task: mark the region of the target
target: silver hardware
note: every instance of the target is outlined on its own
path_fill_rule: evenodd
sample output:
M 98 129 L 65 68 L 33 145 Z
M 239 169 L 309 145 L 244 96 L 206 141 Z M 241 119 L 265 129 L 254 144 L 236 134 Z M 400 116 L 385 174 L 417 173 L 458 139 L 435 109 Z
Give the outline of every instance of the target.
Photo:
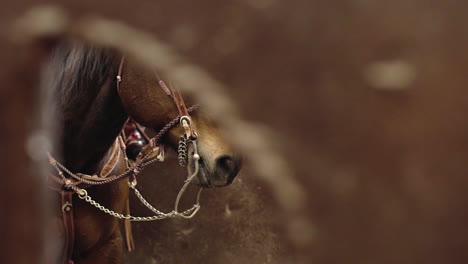
M 142 203 L 146 207 L 154 213 L 156 214 L 152 216 L 146 216 L 142 217 L 138 216 L 124 215 L 107 208 L 91 198 L 84 189 L 77 189 L 78 197 L 84 200 L 105 213 L 120 219 L 126 219 L 132 221 L 152 221 L 164 219 L 168 218 L 181 217 L 187 219 L 194 217 L 201 207 L 199 203 L 202 188 L 200 188 L 197 197 L 196 203 L 190 208 L 180 213 L 178 210 L 179 203 L 181 198 L 191 181 L 198 175 L 199 171 L 199 156 L 196 141 L 189 142 L 192 143 L 194 148 L 194 157 L 198 155 L 198 158 L 194 158 L 195 164 L 195 170 L 193 174 L 189 177 L 187 179 L 178 194 L 174 206 L 174 210 L 168 213 L 162 212 L 151 205 L 141 194 L 136 188 L 136 181 L 129 181 L 129 186 L 134 192 L 137 197 Z
M 180 122 L 183 127 L 185 128 L 186 126 L 190 126 L 191 124 L 191 118 L 188 116 L 181 116 L 180 118 Z
M 190 142 L 189 138 L 188 140 L 187 138 L 185 134 L 181 136 L 178 144 L 178 155 L 179 165 L 183 167 L 186 167 L 188 163 L 188 145 Z
M 129 168 L 124 172 L 118 175 L 115 175 L 107 179 L 102 180 L 91 177 L 86 177 L 82 174 L 74 174 L 63 165 L 58 162 L 48 153 L 49 162 L 55 169 L 65 184 L 70 189 L 76 192 L 80 199 L 84 200 L 105 213 L 120 219 L 127 219 L 131 221 L 152 221 L 175 217 L 190 218 L 194 217 L 201 207 L 199 203 L 202 188 L 198 191 L 196 203 L 190 208 L 182 212 L 178 211 L 179 202 L 181 198 L 191 181 L 198 175 L 200 158 L 197 147 L 196 140 L 198 136 L 194 130 L 193 135 L 189 140 L 186 136 L 182 136 L 183 140 L 182 147 L 179 152 L 183 154 L 179 159 L 183 158 L 188 164 L 188 144 L 192 142 L 194 151 L 193 156 L 195 167 L 194 173 L 188 177 L 178 194 L 174 206 L 174 210 L 168 213 L 163 213 L 152 206 L 141 194 L 136 188 L 136 181 L 129 181 L 129 186 L 142 203 L 156 215 L 141 217 L 121 214 L 107 208 L 91 198 L 85 189 L 78 188 L 74 182 L 65 177 L 64 172 L 73 178 L 81 182 L 92 185 L 100 185 L 112 182 L 128 176 L 137 174 L 146 166 L 158 160 L 158 158 L 148 158 L 159 148 L 155 147 L 157 141 L 153 138 L 150 143 L 153 147 L 152 151 L 144 156 L 140 163 L 135 164 L 133 168 Z M 164 149 L 159 149 L 159 160 L 164 159 Z M 63 207 L 62 210 L 73 209 L 70 207 Z M 191 118 L 188 118 L 189 121 L 184 121 L 185 124 L 189 123 Z M 120 76 L 117 76 L 118 81 L 120 81 Z M 169 129 L 175 124 L 170 124 Z M 179 120 L 178 116 L 174 121 Z
M 71 204 L 68 202 L 66 202 L 62 207 L 62 211 L 66 213 L 70 212 L 70 210 L 71 212 L 73 208 L 72 204 Z

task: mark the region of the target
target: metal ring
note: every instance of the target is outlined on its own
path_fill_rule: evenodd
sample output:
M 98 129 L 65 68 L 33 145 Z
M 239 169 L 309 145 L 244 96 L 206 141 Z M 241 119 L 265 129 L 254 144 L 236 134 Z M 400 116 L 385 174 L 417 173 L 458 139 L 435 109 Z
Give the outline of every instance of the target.
M 198 133 L 196 131 L 192 131 L 192 136 L 191 134 L 190 140 L 195 141 L 193 140 L 197 140 L 198 136 Z
M 79 198 L 83 199 L 88 195 L 86 190 L 84 189 L 79 189 L 75 192 L 77 193 Z
M 129 188 L 130 187 L 135 187 L 137 185 L 137 181 L 136 178 L 131 181 L 128 181 Z
M 189 126 L 190 124 L 191 126 L 191 118 L 188 116 L 182 116 L 181 115 L 180 120 L 181 125 L 183 121 L 186 120 Z
M 70 212 L 71 210 L 72 212 L 73 207 L 71 203 L 67 202 L 62 206 L 62 211 L 66 213 Z

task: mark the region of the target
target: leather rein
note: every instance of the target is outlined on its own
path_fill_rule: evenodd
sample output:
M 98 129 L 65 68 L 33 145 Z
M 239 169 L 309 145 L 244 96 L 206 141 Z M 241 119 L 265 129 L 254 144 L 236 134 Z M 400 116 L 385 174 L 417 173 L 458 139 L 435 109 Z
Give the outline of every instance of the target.
M 49 162 L 56 171 L 58 176 L 51 174 L 49 178 L 52 179 L 50 188 L 60 192 L 62 199 L 62 215 L 65 227 L 66 234 L 66 244 L 64 250 L 63 263 L 69 264 L 73 263 L 72 258 L 74 239 L 73 194 L 76 193 L 79 198 L 87 202 L 105 213 L 126 221 L 126 229 L 130 222 L 128 221 L 151 221 L 174 217 L 191 218 L 197 213 L 200 208 L 199 201 L 202 188 L 198 191 L 196 203 L 190 208 L 182 212 L 178 211 L 179 202 L 183 194 L 190 183 L 198 175 L 200 157 L 198 153 L 197 143 L 198 135 L 190 114 L 198 108 L 198 104 L 187 108 L 178 88 L 169 89 L 163 81 L 158 78 L 158 82 L 160 86 L 169 97 L 173 100 L 177 107 L 179 114 L 162 128 L 151 140 L 144 132 L 136 122 L 137 128 L 150 142 L 145 146 L 137 157 L 135 162 L 131 165 L 125 153 L 125 144 L 123 140 L 123 130 L 116 140 L 115 145 L 124 156 L 127 168 L 125 172 L 103 178 L 96 175 L 88 175 L 80 173 L 73 173 L 60 163 L 49 153 L 47 153 Z M 195 164 L 195 169 L 193 174 L 188 176 L 184 184 L 178 194 L 174 206 L 174 210 L 168 213 L 163 213 L 152 206 L 141 194 L 136 188 L 137 183 L 136 176 L 140 174 L 145 167 L 157 161 L 164 161 L 164 147 L 160 142 L 163 136 L 167 134 L 169 130 L 179 123 L 184 127 L 184 132 L 179 143 L 179 163 L 183 166 L 187 164 L 180 161 L 183 159 L 187 160 L 188 144 L 192 144 L 193 151 L 192 158 Z M 143 204 L 155 214 L 152 216 L 146 216 L 142 217 L 119 213 L 105 207 L 90 197 L 85 189 L 91 186 L 107 184 L 127 178 L 128 178 L 128 185 Z M 119 65 L 116 84 L 119 95 L 121 87 L 120 85 L 125 57 L 122 57 Z M 134 247 L 132 240 L 128 246 L 130 251 Z M 182 148 L 186 151 L 182 156 L 180 151 Z M 127 244 L 129 239 L 127 235 Z

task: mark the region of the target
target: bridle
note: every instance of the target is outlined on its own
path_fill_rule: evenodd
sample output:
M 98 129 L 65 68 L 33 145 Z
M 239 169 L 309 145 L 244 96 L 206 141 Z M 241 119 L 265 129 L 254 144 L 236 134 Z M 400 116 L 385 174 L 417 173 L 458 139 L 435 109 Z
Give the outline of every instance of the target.
M 159 220 L 167 218 L 179 217 L 188 219 L 193 217 L 199 211 L 200 207 L 199 201 L 202 187 L 198 192 L 195 204 L 191 208 L 179 213 L 179 203 L 182 196 L 192 180 L 198 175 L 200 168 L 200 158 L 197 144 L 198 134 L 190 113 L 198 109 L 198 104 L 187 108 L 181 95 L 177 88 L 169 89 L 161 79 L 157 78 L 160 86 L 169 97 L 173 100 L 177 107 L 179 114 L 163 127 L 154 137 L 150 139 L 148 144 L 142 149 L 135 162 L 131 165 L 125 153 L 125 144 L 122 137 L 123 132 L 118 136 L 117 140 L 124 155 L 127 169 L 124 173 L 103 178 L 98 177 L 95 175 L 88 175 L 80 173 L 73 173 L 60 163 L 48 152 L 49 162 L 56 171 L 59 176 L 51 175 L 52 181 L 61 185 L 60 191 L 62 198 L 62 208 L 64 223 L 66 228 L 67 244 L 65 248 L 65 257 L 66 261 L 70 261 L 73 248 L 74 229 L 73 216 L 72 196 L 75 192 L 79 198 L 87 202 L 103 212 L 117 218 L 129 221 L 150 221 Z M 179 156 L 179 164 L 186 167 L 188 159 L 188 151 L 191 144 L 193 152 L 192 157 L 194 164 L 194 172 L 188 176 L 180 190 L 175 201 L 173 211 L 166 213 L 162 212 L 151 205 L 141 194 L 136 187 L 137 183 L 136 178 L 145 167 L 157 161 L 164 161 L 164 147 L 160 141 L 168 132 L 168 131 L 180 123 L 184 130 L 184 134 L 180 138 L 178 150 Z M 129 214 L 122 214 L 105 207 L 88 195 L 86 188 L 91 186 L 102 185 L 118 181 L 128 177 L 128 184 L 143 205 L 155 214 L 151 216 L 133 216 Z M 123 57 L 120 62 L 116 79 L 117 90 L 120 96 L 122 74 L 125 57 Z
M 190 183 L 199 174 L 200 158 L 197 145 L 198 134 L 191 117 L 190 113 L 197 109 L 199 105 L 194 105 L 186 109 L 184 101 L 178 89 L 176 88 L 169 89 L 161 79 L 158 83 L 168 96 L 172 98 L 178 109 L 179 115 L 174 118 L 159 131 L 156 136 L 150 139 L 149 143 L 141 152 L 133 166 L 128 166 L 126 171 L 118 175 L 114 175 L 103 179 L 93 176 L 80 173 L 73 173 L 55 159 L 48 153 L 49 162 L 56 170 L 60 178 L 63 182 L 63 188 L 72 191 L 77 194 L 79 198 L 84 200 L 106 213 L 121 219 L 128 219 L 132 221 L 149 221 L 158 220 L 170 217 L 176 217 L 191 218 L 200 210 L 199 200 L 201 188 L 197 196 L 197 201 L 193 207 L 183 212 L 178 212 L 178 205 L 181 197 Z M 184 129 L 184 133 L 181 137 L 178 150 L 179 156 L 179 164 L 186 167 L 189 144 L 193 144 L 193 153 L 192 158 L 195 163 L 195 169 L 193 174 L 188 176 L 176 199 L 174 210 L 168 213 L 163 213 L 150 205 L 141 195 L 135 187 L 137 186 L 136 176 L 147 166 L 157 161 L 164 161 L 164 146 L 160 145 L 160 140 L 171 128 L 175 127 L 179 122 Z M 90 197 L 85 189 L 86 187 L 111 183 L 125 178 L 129 178 L 129 187 L 134 190 L 136 195 L 142 202 L 147 207 L 157 215 L 148 217 L 139 217 L 120 214 L 104 207 Z M 123 57 L 119 65 L 117 78 L 117 89 L 120 95 L 123 66 L 126 57 Z M 120 146 L 125 149 L 125 144 L 120 139 Z M 84 188 L 79 188 L 80 183 L 88 185 Z M 127 156 L 125 156 L 127 164 L 129 164 Z M 65 173 L 72 178 L 65 177 Z

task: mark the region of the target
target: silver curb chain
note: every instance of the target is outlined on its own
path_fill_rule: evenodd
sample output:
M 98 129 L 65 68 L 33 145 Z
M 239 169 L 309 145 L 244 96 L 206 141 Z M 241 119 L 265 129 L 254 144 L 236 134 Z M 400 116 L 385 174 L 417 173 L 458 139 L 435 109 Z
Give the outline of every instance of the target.
M 151 205 L 142 195 L 136 188 L 136 181 L 129 182 L 129 186 L 134 192 L 137 197 L 145 207 L 152 211 L 156 215 L 150 216 L 145 216 L 143 217 L 139 216 L 125 215 L 114 211 L 102 205 L 98 202 L 92 199 L 87 193 L 86 189 L 81 189 L 75 190 L 79 198 L 87 202 L 103 212 L 114 217 L 127 220 L 140 222 L 145 221 L 151 221 L 160 220 L 168 218 L 173 218 L 178 216 L 186 219 L 191 218 L 196 214 L 201 207 L 200 206 L 199 201 L 202 188 L 201 187 L 197 195 L 197 200 L 195 204 L 190 208 L 182 212 L 178 212 L 178 206 L 180 199 L 188 186 L 193 179 L 198 175 L 199 169 L 199 157 L 198 152 L 197 145 L 195 140 L 189 142 L 193 144 L 194 150 L 193 155 L 193 159 L 195 163 L 195 170 L 193 174 L 189 177 L 187 179 L 178 194 L 175 203 L 174 208 L 171 212 L 167 213 L 162 212 Z
M 147 221 L 151 221 L 160 220 L 168 218 L 173 218 L 179 215 L 188 216 L 193 213 L 196 209 L 200 208 L 200 205 L 198 204 L 193 205 L 193 207 L 181 213 L 176 213 L 174 210 L 168 213 L 164 213 L 158 210 L 149 204 L 143 197 L 137 189 L 133 187 L 132 189 L 134 190 L 136 195 L 145 206 L 152 211 L 157 214 L 153 216 L 145 216 L 143 217 L 139 216 L 125 215 L 114 211 L 102 205 L 98 202 L 94 200 L 85 192 L 85 195 L 77 195 L 80 199 L 84 200 L 98 209 L 107 214 L 120 219 L 124 219 L 132 221 L 140 221 L 138 222 Z

